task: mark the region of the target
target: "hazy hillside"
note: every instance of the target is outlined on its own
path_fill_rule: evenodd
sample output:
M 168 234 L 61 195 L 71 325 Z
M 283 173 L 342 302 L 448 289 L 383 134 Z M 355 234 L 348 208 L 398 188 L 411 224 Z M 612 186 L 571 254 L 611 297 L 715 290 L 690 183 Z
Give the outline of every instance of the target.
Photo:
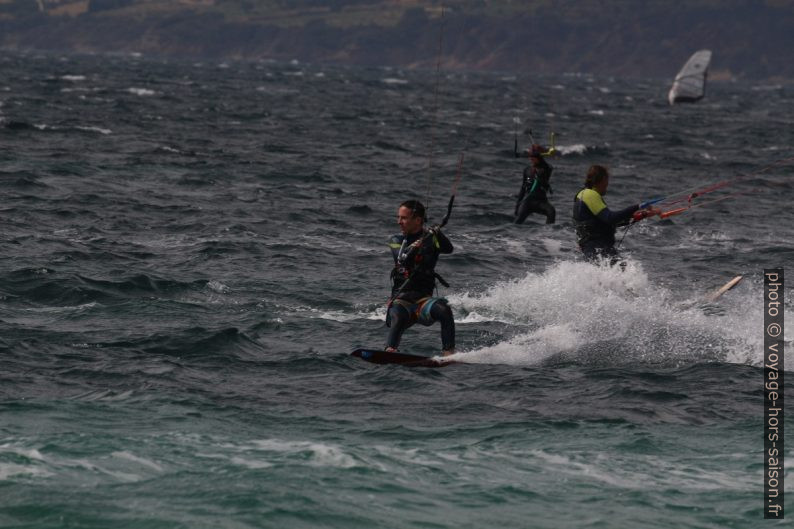
M 430 68 L 435 65 L 441 36 L 444 68 L 537 71 L 543 73 L 579 72 L 650 77 L 670 77 L 695 49 L 713 49 L 712 78 L 753 77 L 794 79 L 794 0 L 734 0 L 722 1 L 698 0 L 682 3 L 654 0 L 643 3 L 617 0 L 565 1 L 452 0 L 441 3 L 406 0 L 48 0 L 0 0 L 0 45 L 4 48 L 88 52 L 133 52 L 162 56 L 291 60 Z

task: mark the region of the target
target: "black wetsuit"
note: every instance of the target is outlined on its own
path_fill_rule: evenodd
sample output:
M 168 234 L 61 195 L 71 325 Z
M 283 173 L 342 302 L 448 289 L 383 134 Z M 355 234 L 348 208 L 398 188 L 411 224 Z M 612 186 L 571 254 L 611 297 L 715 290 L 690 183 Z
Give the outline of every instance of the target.
M 455 330 L 452 312 L 445 300 L 441 298 L 433 298 L 436 278 L 435 267 L 440 253 L 451 254 L 454 248 L 448 238 L 438 230 L 435 235 L 423 230 L 422 232 L 406 236 L 399 234 L 392 237 L 389 243 L 394 261 L 394 267 L 391 274 L 392 284 L 392 302 L 389 307 L 387 317 L 387 324 L 390 328 L 386 347 L 398 347 L 403 332 L 417 321 L 426 325 L 440 320 L 442 335 L 442 348 L 446 351 L 455 349 Z M 411 247 L 418 240 L 422 240 L 418 247 Z
M 538 213 L 546 215 L 546 224 L 554 224 L 557 210 L 548 201 L 547 193 L 553 193 L 550 184 L 550 177 L 554 168 L 541 157 L 539 163 L 525 168 L 523 175 L 522 187 L 517 198 L 514 223 L 519 224 L 523 223 L 527 216 L 532 213 Z
M 615 247 L 616 226 L 628 223 L 640 206 L 635 205 L 613 212 L 606 205 L 601 195 L 593 189 L 586 188 L 580 191 L 574 199 L 573 216 L 577 238 L 577 242 L 586 260 L 595 260 L 601 257 L 609 257 L 613 265 L 617 261 L 618 253 Z

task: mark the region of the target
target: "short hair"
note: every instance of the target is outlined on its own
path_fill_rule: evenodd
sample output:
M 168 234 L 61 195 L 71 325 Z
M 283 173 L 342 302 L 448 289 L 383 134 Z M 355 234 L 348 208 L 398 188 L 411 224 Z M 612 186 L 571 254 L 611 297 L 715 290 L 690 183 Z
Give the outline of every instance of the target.
M 608 171 L 606 167 L 599 165 L 592 165 L 588 170 L 585 181 L 584 186 L 587 188 L 592 188 L 600 183 L 609 177 Z
M 417 200 L 407 200 L 400 204 L 400 207 L 405 207 L 409 208 L 412 212 L 413 217 L 419 216 L 424 222 L 425 218 L 425 208 L 423 204 Z

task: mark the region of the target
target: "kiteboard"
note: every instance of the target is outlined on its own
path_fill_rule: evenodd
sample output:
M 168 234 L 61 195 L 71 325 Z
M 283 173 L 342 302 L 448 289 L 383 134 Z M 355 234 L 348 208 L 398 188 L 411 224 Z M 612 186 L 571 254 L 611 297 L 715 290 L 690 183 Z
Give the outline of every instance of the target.
M 706 297 L 706 301 L 712 302 L 716 300 L 726 292 L 731 289 L 735 286 L 742 280 L 743 276 L 741 275 L 735 277 L 729 281 L 724 285 Z
M 450 360 L 444 360 L 443 357 L 430 357 L 398 352 L 392 352 L 376 349 L 361 348 L 353 351 L 350 355 L 375 364 L 397 364 L 409 367 L 444 367 L 457 362 Z

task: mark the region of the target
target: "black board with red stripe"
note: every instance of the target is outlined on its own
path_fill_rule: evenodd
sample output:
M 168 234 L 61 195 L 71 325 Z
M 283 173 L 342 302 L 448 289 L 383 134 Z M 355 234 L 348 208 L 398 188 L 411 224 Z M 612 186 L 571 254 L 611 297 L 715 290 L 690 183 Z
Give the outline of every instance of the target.
M 398 352 L 389 352 L 377 349 L 360 348 L 353 351 L 350 355 L 366 361 L 377 364 L 398 364 L 410 367 L 444 367 L 457 362 L 435 357 L 430 357 Z

